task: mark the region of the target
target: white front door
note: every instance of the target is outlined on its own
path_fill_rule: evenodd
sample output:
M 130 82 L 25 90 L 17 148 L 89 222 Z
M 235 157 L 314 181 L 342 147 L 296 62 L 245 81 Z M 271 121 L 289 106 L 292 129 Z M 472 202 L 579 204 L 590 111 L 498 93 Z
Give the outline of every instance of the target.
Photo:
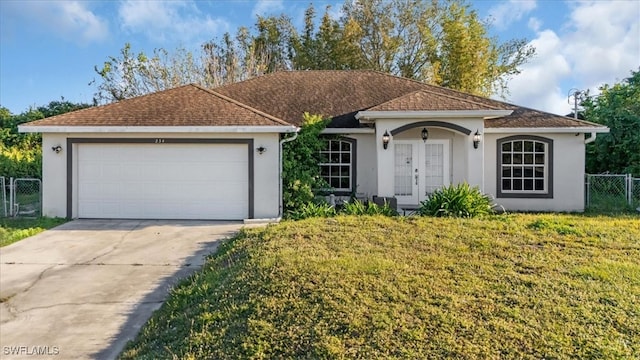
M 413 141 L 395 140 L 394 145 L 394 191 L 400 205 L 417 205 L 437 189 L 450 184 L 450 178 L 449 171 L 450 167 L 449 146 L 449 140 L 429 140 L 425 143 L 421 141 Z

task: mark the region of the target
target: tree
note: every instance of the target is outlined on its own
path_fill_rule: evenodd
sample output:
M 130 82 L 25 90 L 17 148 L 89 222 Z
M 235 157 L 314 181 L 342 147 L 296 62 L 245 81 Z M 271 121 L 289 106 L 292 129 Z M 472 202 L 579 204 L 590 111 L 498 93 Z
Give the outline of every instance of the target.
M 343 26 L 329 15 L 331 7 L 327 5 L 317 30 L 315 28 L 315 8 L 310 4 L 305 13 L 305 24 L 302 36 L 294 32 L 290 39 L 290 47 L 293 68 L 299 70 L 337 70 L 360 69 L 368 68 L 359 48 L 358 41 L 361 31 L 359 25 L 354 21 L 350 21 Z
M 612 86 L 606 85 L 600 87 L 601 93 L 593 97 L 589 97 L 581 103 L 584 109 L 584 116 L 586 120 L 605 125 L 611 129 L 609 134 L 599 134 L 595 142 L 587 146 L 586 159 L 586 172 L 591 173 L 600 173 L 608 171 L 614 173 L 630 173 L 640 178 L 640 70 L 631 72 L 631 76 Z
M 14 115 L 6 108 L 0 106 L 0 176 L 13 177 L 40 177 L 41 173 L 41 163 L 42 159 L 41 138 L 40 134 L 30 133 L 22 134 L 18 133 L 18 125 L 31 121 L 76 110 L 91 106 L 87 104 L 67 102 L 63 98 L 59 101 L 51 101 L 48 105 L 40 106 L 36 108 L 32 107 L 20 114 Z
M 344 15 L 342 19 L 342 25 L 351 24 L 363 59 L 365 68 L 391 73 L 396 73 L 396 58 L 402 45 L 400 30 L 405 24 L 399 23 L 397 1 L 370 0 L 372 1 L 346 1 L 343 7 Z
M 495 93 L 503 95 L 507 92 L 506 83 L 509 77 L 519 73 L 518 68 L 534 55 L 535 49 L 527 44 L 525 39 L 517 39 L 502 43 L 487 34 L 490 24 L 480 20 L 476 12 L 463 0 L 445 0 L 439 1 L 417 0 L 368 1 L 357 0 L 345 3 L 343 9 L 344 15 L 341 21 L 343 28 L 350 24 L 357 24 L 356 36 L 362 55 L 366 60 L 365 67 L 483 96 L 488 96 Z
M 118 57 L 109 57 L 102 67 L 94 67 L 100 81 L 96 95 L 96 101 L 115 101 L 189 83 L 212 87 L 235 82 L 279 70 L 372 69 L 479 95 L 488 96 L 495 93 L 503 95 L 506 91 L 506 82 L 535 52 L 523 38 L 502 43 L 488 35 L 490 24 L 480 20 L 476 12 L 463 0 L 347 0 L 342 7 L 341 19 L 333 19 L 328 6 L 317 26 L 315 8 L 311 4 L 305 12 L 303 29 L 298 31 L 286 15 L 258 17 L 252 29 L 241 26 L 233 37 L 230 33 L 205 43 L 196 55 L 182 48 L 170 53 L 163 49 L 155 49 L 152 58 L 141 52 L 136 55 L 127 43 Z
M 196 83 L 206 86 L 219 85 L 211 82 L 204 68 L 202 61 L 184 48 L 177 48 L 172 54 L 162 48 L 154 49 L 152 57 L 148 57 L 143 51 L 136 54 L 132 52 L 130 43 L 126 43 L 117 57 L 111 56 L 104 63 L 102 67 L 95 66 L 94 70 L 100 77 L 101 81 L 97 87 L 97 91 L 94 96 L 94 103 L 117 101 L 146 94 L 152 92 L 164 90 L 191 83 Z M 96 84 L 95 78 L 90 84 Z

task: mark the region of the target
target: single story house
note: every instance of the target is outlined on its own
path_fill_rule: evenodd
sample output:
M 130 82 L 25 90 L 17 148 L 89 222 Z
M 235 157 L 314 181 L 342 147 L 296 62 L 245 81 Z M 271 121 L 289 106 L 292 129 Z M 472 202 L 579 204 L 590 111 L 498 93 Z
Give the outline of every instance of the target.
M 535 110 L 374 71 L 283 71 L 212 89 L 189 85 L 31 122 L 20 126 L 20 132 L 43 133 L 43 215 L 73 218 L 230 219 L 269 219 L 281 216 L 281 144 L 293 140 L 306 111 L 332 118 L 325 134 L 342 135 L 326 142 L 326 162 L 319 164 L 323 176 L 337 196 L 355 194 L 360 197 L 395 197 L 400 208 L 415 207 L 437 188 L 465 181 L 494 196 L 496 202 L 508 210 L 541 211 L 582 211 L 584 206 L 584 178 L 585 144 L 609 129 L 601 125 Z

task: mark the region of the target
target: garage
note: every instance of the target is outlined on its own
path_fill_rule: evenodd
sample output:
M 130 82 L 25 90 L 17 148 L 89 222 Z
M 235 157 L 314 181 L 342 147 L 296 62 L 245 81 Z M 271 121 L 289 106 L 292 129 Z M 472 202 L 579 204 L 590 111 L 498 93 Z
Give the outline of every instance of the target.
M 172 143 L 168 140 L 144 139 L 131 143 L 92 143 L 77 140 L 75 151 L 76 161 L 72 162 L 77 167 L 74 193 L 76 198 L 76 213 L 78 218 L 159 219 L 206 219 L 237 220 L 249 218 L 250 200 L 250 170 L 249 147 L 247 143 L 230 143 L 226 142 Z
M 191 84 L 146 95 L 54 116 L 20 125 L 20 131 L 42 133 L 42 214 L 51 217 L 110 219 L 226 220 L 263 220 L 276 219 L 281 216 L 280 159 L 281 134 L 297 132 L 296 126 L 211 90 Z

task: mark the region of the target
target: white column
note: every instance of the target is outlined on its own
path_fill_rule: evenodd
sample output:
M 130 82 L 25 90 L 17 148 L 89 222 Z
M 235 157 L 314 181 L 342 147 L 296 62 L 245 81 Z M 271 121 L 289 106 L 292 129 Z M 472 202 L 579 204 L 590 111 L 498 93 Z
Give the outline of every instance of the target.
M 376 121 L 376 153 L 377 175 L 377 195 L 381 197 L 394 197 L 394 138 L 391 136 L 387 149 L 384 149 L 382 141 L 383 135 L 386 131 L 390 133 L 393 129 L 392 124 L 387 121 L 381 120 Z

